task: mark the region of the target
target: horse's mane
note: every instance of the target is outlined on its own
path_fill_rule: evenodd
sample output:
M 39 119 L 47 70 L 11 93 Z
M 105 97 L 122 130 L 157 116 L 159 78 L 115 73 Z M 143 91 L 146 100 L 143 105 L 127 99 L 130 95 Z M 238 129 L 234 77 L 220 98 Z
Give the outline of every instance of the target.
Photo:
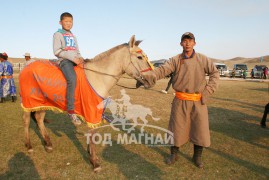
M 123 44 L 116 46 L 104 52 L 97 55 L 92 59 L 89 60 L 93 61 L 97 61 L 104 58 L 105 57 L 109 56 L 110 55 L 116 51 L 124 47 L 127 47 L 128 45 L 128 43 L 123 43 Z

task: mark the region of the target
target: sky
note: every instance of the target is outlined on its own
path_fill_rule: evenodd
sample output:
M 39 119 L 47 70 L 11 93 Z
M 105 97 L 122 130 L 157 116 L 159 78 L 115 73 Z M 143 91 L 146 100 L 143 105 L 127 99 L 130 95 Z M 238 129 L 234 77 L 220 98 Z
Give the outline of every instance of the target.
M 6 52 L 10 57 L 23 58 L 23 53 L 28 52 L 34 57 L 52 59 L 54 58 L 52 41 L 54 33 L 60 28 L 59 22 L 61 13 L 68 12 L 72 14 L 74 19 L 74 23 L 72 31 L 77 38 L 81 54 L 85 58 L 92 58 L 98 54 L 103 52 L 120 44 L 128 42 L 133 34 L 137 40 L 143 40 L 140 46 L 148 56 L 150 60 L 167 59 L 183 51 L 180 42 L 181 35 L 186 32 L 191 32 L 195 35 L 196 41 L 195 50 L 209 57 L 224 60 L 239 57 L 244 57 L 248 58 L 269 55 L 269 0 L 191 0 L 187 1 L 179 0 L 138 0 L 134 1 L 122 0 L 8 0 L 0 0 L 1 4 L 0 27 L 1 36 L 0 47 L 0 52 Z

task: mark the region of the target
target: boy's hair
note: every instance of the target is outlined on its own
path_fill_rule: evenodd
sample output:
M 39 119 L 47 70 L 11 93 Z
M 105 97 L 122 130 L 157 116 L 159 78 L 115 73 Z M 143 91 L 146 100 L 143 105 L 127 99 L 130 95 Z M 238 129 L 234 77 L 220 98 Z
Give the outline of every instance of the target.
M 61 22 L 65 17 L 71 17 L 73 20 L 73 18 L 72 14 L 68 13 L 69 12 L 65 12 L 61 14 L 60 18 Z

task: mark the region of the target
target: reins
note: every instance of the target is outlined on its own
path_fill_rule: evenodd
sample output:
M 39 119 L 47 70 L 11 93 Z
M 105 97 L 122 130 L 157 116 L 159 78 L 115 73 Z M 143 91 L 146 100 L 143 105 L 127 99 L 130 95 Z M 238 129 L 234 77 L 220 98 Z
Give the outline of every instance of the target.
M 151 66 L 148 68 L 140 71 L 134 64 L 131 58 L 131 54 L 129 49 L 130 61 L 126 68 L 127 70 L 129 67 L 131 63 L 135 69 L 139 72 L 139 76 L 136 78 L 134 79 L 138 80 L 140 78 L 142 81 L 143 79 L 143 78 L 141 74 L 141 73 L 146 72 L 152 70 L 152 67 Z M 89 68 L 84 67 L 80 67 L 82 68 L 86 70 L 87 70 L 100 74 L 112 77 L 118 81 L 120 78 L 120 76 L 106 73 L 94 70 Z M 129 89 L 136 89 L 140 87 L 129 87 L 121 85 L 117 83 L 116 84 L 117 86 Z M 85 61 L 90 61 L 89 59 L 85 59 Z M 143 56 L 142 51 L 137 52 L 140 53 L 141 53 Z
M 100 74 L 113 77 L 114 78 L 118 81 L 120 78 L 119 76 L 114 75 L 106 73 L 105 73 L 98 71 L 93 70 L 88 68 L 82 68 L 86 70 L 87 70 Z M 117 86 L 129 89 L 136 89 L 139 87 L 129 87 L 121 85 L 117 83 L 116 82 L 116 86 Z M 134 79 L 132 78 L 127 78 L 130 79 Z M 123 78 L 125 78 L 124 76 Z
M 94 70 L 89 68 L 81 67 L 82 68 L 86 70 L 87 70 L 100 74 L 113 77 L 114 78 L 117 80 L 121 79 L 119 77 L 119 76 L 106 73 Z

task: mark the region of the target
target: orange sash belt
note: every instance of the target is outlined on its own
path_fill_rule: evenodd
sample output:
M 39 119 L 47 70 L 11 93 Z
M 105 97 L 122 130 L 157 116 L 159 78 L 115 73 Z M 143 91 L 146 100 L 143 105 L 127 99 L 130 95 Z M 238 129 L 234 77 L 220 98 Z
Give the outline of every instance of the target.
M 202 100 L 201 99 L 202 96 L 201 93 L 195 94 L 197 93 L 188 93 L 180 92 L 176 92 L 176 97 L 181 100 L 196 101 Z
M 14 77 L 11 75 L 7 75 L 9 76 L 1 76 L 1 78 L 9 79 Z

